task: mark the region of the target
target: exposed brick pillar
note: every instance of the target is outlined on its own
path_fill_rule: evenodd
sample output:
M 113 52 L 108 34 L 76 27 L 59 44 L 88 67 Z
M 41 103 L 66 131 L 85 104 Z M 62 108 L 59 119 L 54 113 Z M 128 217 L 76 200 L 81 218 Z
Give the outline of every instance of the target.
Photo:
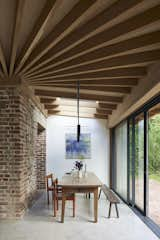
M 36 148 L 37 167 L 37 189 L 42 190 L 40 189 L 45 189 L 45 181 L 44 181 L 46 173 L 46 130 L 44 129 L 42 130 L 38 129 L 37 141 Z
M 38 186 L 37 179 L 41 179 L 37 176 L 37 154 L 36 150 L 37 138 L 37 130 L 38 126 L 37 119 L 37 115 L 41 113 L 39 111 L 34 104 L 22 91 L 21 86 L 13 86 L 11 87 L 1 87 L 0 90 L 0 218 L 18 218 L 23 216 L 24 212 L 30 201 L 33 198 Z M 45 150 L 41 150 L 43 153 L 43 163 L 45 166 Z M 42 114 L 41 117 L 42 118 L 46 119 Z M 40 186 L 43 186 L 42 180 Z M 42 149 L 45 147 L 43 145 Z M 45 138 L 45 135 L 42 137 Z

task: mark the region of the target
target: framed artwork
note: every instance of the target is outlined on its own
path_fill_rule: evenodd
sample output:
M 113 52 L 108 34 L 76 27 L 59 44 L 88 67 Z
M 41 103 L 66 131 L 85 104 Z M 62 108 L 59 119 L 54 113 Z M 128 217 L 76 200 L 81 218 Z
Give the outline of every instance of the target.
M 80 141 L 78 143 L 77 140 L 77 135 L 73 133 L 66 133 L 65 138 L 65 154 L 66 159 L 79 159 L 81 160 L 86 159 L 90 159 L 91 157 L 91 137 L 90 133 L 82 133 L 80 137 Z

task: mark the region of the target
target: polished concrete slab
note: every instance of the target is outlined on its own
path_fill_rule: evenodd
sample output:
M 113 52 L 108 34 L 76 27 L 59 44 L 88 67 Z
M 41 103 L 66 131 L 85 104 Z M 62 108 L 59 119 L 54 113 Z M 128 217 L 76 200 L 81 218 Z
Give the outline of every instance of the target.
M 53 216 L 52 204 L 48 207 L 45 194 L 42 195 L 35 203 L 27 212 L 25 216 L 22 220 L 12 221 L 0 221 L 0 240 L 83 240 L 99 240 L 103 239 L 114 240 L 116 239 L 121 240 L 156 240 L 158 239 L 146 225 L 122 202 L 119 206 L 120 217 L 118 220 L 113 206 L 112 213 L 112 218 L 108 219 L 107 217 L 108 211 L 108 204 L 105 199 L 103 195 L 99 201 L 99 216 L 98 223 L 93 223 L 94 216 L 93 215 L 93 199 L 86 199 L 84 194 L 76 196 L 76 216 L 74 219 L 72 216 L 72 206 L 71 202 L 67 202 L 66 206 L 65 221 L 64 223 L 60 223 L 61 205 L 55 219 Z

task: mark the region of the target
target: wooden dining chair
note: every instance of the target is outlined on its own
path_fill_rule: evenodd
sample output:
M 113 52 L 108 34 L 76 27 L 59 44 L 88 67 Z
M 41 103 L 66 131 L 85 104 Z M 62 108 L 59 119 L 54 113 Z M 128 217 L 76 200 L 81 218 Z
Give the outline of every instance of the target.
M 62 189 L 60 185 L 58 185 L 58 179 L 55 179 L 53 182 L 53 189 L 54 189 L 52 193 L 53 195 L 53 205 L 54 217 L 56 217 L 56 212 L 58 209 L 58 204 L 59 200 L 62 200 Z M 75 193 L 68 193 L 66 196 L 66 200 L 68 201 L 72 201 L 73 203 L 73 217 L 75 217 Z
M 49 174 L 45 176 L 46 187 L 47 195 L 47 200 L 49 206 L 49 194 L 50 190 L 52 193 L 54 189 L 53 188 L 53 174 Z

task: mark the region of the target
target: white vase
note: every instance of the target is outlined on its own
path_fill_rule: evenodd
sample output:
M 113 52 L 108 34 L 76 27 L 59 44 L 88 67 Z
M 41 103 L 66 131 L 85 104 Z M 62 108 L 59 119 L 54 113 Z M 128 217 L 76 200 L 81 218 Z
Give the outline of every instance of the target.
M 78 173 L 78 177 L 81 178 L 82 178 L 82 170 L 79 170 Z

